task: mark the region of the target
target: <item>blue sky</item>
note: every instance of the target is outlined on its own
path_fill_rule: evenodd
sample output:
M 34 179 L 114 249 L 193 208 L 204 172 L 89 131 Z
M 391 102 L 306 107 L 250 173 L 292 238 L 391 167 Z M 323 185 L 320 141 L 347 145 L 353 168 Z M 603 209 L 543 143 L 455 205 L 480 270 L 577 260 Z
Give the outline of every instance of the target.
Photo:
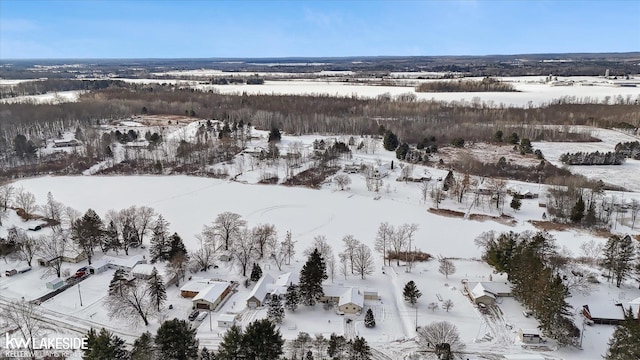
M 174 1 L 80 0 L 64 1 L 0 0 L 0 59 L 33 58 L 199 58 L 222 57 L 273 57 L 470 55 L 583 52 L 617 52 L 640 51 L 640 0 L 586 1 L 571 0 L 549 1 L 484 1 L 417 1 L 337 1 Z

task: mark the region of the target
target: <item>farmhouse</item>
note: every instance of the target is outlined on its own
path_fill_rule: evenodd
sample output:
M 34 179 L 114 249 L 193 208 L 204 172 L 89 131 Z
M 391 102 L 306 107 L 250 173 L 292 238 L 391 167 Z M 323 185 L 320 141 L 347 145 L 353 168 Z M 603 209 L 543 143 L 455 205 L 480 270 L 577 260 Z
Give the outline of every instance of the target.
M 200 292 L 207 288 L 214 281 L 207 279 L 195 279 L 186 283 L 180 288 L 181 296 L 187 298 L 192 298 L 196 296 Z
M 229 282 L 219 282 L 215 281 L 210 283 L 208 287 L 199 292 L 196 296 L 193 297 L 193 303 L 197 309 L 207 309 L 212 311 L 216 309 L 217 307 L 227 295 L 231 292 L 231 288 Z
M 225 314 L 221 314 L 219 315 L 217 321 L 219 329 L 220 328 L 228 328 L 233 326 L 236 322 L 236 318 L 234 314 L 230 314 L 226 313 Z
M 357 314 L 361 312 L 364 305 L 364 296 L 360 291 L 360 290 L 354 287 L 348 287 L 328 285 L 323 287 L 324 296 L 320 298 L 320 302 L 337 304 L 338 308 L 338 311 L 348 314 Z
M 272 276 L 268 274 L 264 274 L 262 278 L 260 278 L 249 295 L 247 299 L 247 305 L 250 309 L 254 309 L 258 307 L 263 306 L 269 292 L 268 286 L 275 281 Z
M 466 282 L 464 286 L 468 293 L 472 301 L 476 304 L 492 305 L 496 303 L 496 299 L 502 297 L 507 297 L 511 296 L 511 284 L 507 282 Z
M 55 148 L 72 147 L 79 146 L 80 144 L 78 143 L 80 142 L 75 139 L 72 139 L 68 140 L 55 140 L 53 141 L 53 145 Z
M 126 258 L 118 258 L 110 256 L 104 256 L 101 258 L 107 262 L 110 269 L 120 269 L 129 272 L 131 272 L 136 265 L 141 264 L 147 264 L 146 258 L 142 255 L 136 255 Z
M 59 259 L 63 262 L 73 263 L 77 263 L 86 259 L 87 259 L 87 254 L 83 251 L 77 251 L 74 249 L 66 249 L 62 256 L 55 257 L 49 258 L 38 258 L 37 261 L 39 265 L 44 267 L 48 266 L 53 263 Z
M 640 301 L 637 303 L 633 303 L 640 299 L 636 299 L 626 304 L 619 303 L 612 305 L 609 304 L 605 305 L 597 305 L 591 306 L 587 305 L 583 305 L 582 313 L 587 319 L 592 320 L 595 324 L 618 325 L 624 321 L 624 313 L 631 307 L 633 314 L 636 319 L 640 319 Z
M 361 313 L 364 305 L 364 297 L 357 288 L 350 287 L 340 296 L 338 306 L 338 310 L 346 314 L 357 314 Z

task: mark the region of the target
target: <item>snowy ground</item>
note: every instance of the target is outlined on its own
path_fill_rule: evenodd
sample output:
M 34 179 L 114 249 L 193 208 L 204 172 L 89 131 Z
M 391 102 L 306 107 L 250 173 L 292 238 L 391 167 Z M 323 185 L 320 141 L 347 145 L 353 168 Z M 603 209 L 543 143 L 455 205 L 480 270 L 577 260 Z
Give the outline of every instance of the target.
M 47 94 L 19 96 L 8 98 L 0 99 L 0 103 L 40 103 L 57 104 L 65 102 L 73 102 L 77 101 L 79 97 L 82 92 L 81 90 L 75 90 L 71 91 L 65 91 L 46 93 Z
M 482 315 L 461 292 L 463 278 L 470 281 L 499 280 L 490 267 L 476 260 L 482 255 L 472 240 L 485 230 L 512 231 L 535 230 L 526 220 L 539 220 L 542 213 L 537 200 L 524 200 L 518 213 L 505 206 L 504 212 L 514 217 L 515 222 L 511 227 L 491 220 L 479 221 L 440 216 L 427 211 L 433 205 L 431 200 L 422 201 L 418 184 L 394 181 L 401 171 L 397 168 L 385 179 L 380 194 L 367 191 L 363 174 L 351 174 L 352 185 L 342 192 L 331 184 L 325 184 L 321 190 L 255 184 L 262 169 L 245 164 L 237 182 L 185 176 L 105 176 L 42 177 L 18 181 L 14 185 L 34 193 L 39 204 L 43 204 L 50 190 L 55 199 L 84 213 L 90 207 L 102 216 L 110 209 L 118 210 L 132 205 L 152 207 L 170 223 L 170 232 L 179 232 L 189 250 L 197 249 L 201 243 L 194 237 L 222 211 L 238 212 L 252 227 L 261 223 L 274 223 L 281 240 L 287 230 L 291 231 L 296 244 L 297 258 L 281 272 L 299 271 L 304 259 L 302 253 L 317 235 L 325 235 L 336 254 L 342 251 L 341 237 L 349 234 L 373 248 L 377 226 L 385 220 L 393 225 L 416 222 L 419 226 L 414 243 L 417 248 L 437 256 L 454 257 L 457 271 L 447 279 L 437 272 L 437 261 L 419 263 L 408 273 L 406 266 L 383 267 L 380 256 L 376 254 L 375 272 L 364 281 L 350 274 L 346 279 L 337 274 L 333 283 L 378 289 L 382 301 L 366 303 L 374 312 L 377 324 L 373 329 L 364 328 L 362 316 L 353 317 L 355 321 L 349 324 L 340 316 L 319 306 L 289 312 L 280 328 L 285 338 L 292 339 L 301 331 L 328 336 L 332 332 L 363 336 L 389 359 L 398 359 L 416 350 L 415 327 L 442 320 L 454 321 L 471 358 L 499 359 L 504 354 L 535 353 L 521 348 L 514 340 L 518 328 L 536 328 L 535 320 L 522 316 L 523 307 L 510 298 L 499 304 L 501 316 Z M 43 304 L 46 316 L 59 321 L 70 331 L 82 332 L 91 327 L 106 326 L 130 343 L 143 330 L 109 318 L 102 304 L 113 270 L 89 278 Z M 216 348 L 225 329 L 217 328 L 217 315 L 227 312 L 237 314 L 243 325 L 267 315 L 265 309 L 247 310 L 245 300 L 251 289 L 241 286 L 219 309 L 196 325 L 202 346 Z M 44 270 L 36 265 L 33 271 L 11 277 L 0 276 L 0 302 L 7 299 L 32 299 L 46 293 Z M 567 349 L 544 353 L 548 359 L 585 360 L 584 354 L 603 354 L 613 328 L 609 326 L 592 326 L 585 330 L 585 350 Z M 575 295 L 568 299 L 577 310 L 587 303 L 608 303 L 623 292 L 626 299 L 640 298 L 640 292 L 633 283 L 618 290 L 604 283 L 591 296 Z M 174 308 L 164 309 L 160 318 L 152 320 L 147 330 L 154 332 L 163 318 L 186 318 L 191 309 L 191 300 L 180 298 L 178 288 L 170 287 L 167 300 Z M 580 245 L 588 240 L 606 241 L 587 232 L 576 231 L 552 232 L 559 246 L 576 255 L 580 255 Z M 494 216 L 499 215 L 494 206 L 484 205 L 471 208 L 469 198 L 462 203 L 447 199 L 441 207 L 465 213 L 469 211 Z M 353 162 L 390 163 L 395 153 L 385 151 L 378 145 L 377 151 L 367 153 L 355 152 Z M 223 262 L 220 268 L 193 276 L 239 281 L 243 280 L 234 266 Z M 416 309 L 406 304 L 401 297 L 402 288 L 408 280 L 414 280 L 423 293 Z M 284 135 L 280 147 L 283 153 L 296 146 L 310 152 L 310 145 L 318 136 L 295 137 Z M 596 134 L 604 142 L 587 144 L 603 150 L 629 138 L 615 132 L 603 130 Z M 580 144 L 535 143 L 552 162 L 569 145 L 581 149 Z M 164 138 L 176 140 L 193 138 L 198 124 L 193 123 L 183 127 L 168 130 Z M 0 236 L 6 236 L 6 229 L 13 224 L 25 229 L 37 225 L 37 221 L 23 222 L 11 210 L 0 230 Z M 448 313 L 441 308 L 431 312 L 427 307 L 430 302 L 442 303 L 440 299 L 451 299 L 455 306 Z M 539 185 L 512 181 L 508 186 L 523 191 L 545 191 Z M 446 174 L 443 170 L 416 166 L 415 174 L 429 174 L 435 179 Z M 605 181 L 632 183 L 633 176 L 631 171 L 615 178 L 604 172 Z M 24 265 L 9 257 L 0 263 L 0 273 Z M 281 273 L 270 262 L 261 261 L 262 270 L 275 276 Z M 132 121 L 119 124 L 123 129 L 140 127 L 140 122 Z M 72 273 L 87 262 L 64 265 Z M 625 198 L 640 198 L 639 193 L 624 193 Z M 618 226 L 617 231 L 635 233 L 626 227 Z M 250 146 L 261 146 L 264 140 L 253 141 Z M 265 137 L 267 132 L 255 131 L 253 135 Z M 148 250 L 136 249 L 132 253 L 147 254 Z M 608 171 L 617 171 L 619 167 L 607 167 Z M 46 235 L 47 228 L 37 233 Z

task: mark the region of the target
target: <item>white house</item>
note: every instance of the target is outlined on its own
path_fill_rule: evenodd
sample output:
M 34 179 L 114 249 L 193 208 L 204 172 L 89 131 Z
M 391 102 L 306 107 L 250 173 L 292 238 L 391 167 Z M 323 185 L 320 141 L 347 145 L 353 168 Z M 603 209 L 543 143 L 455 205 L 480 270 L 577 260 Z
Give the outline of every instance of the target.
M 202 291 L 210 286 L 214 281 L 209 279 L 205 279 L 199 278 L 201 279 L 194 279 L 186 283 L 180 288 L 181 296 L 187 298 L 192 298 Z
M 102 259 L 109 263 L 108 267 L 111 269 L 121 269 L 126 271 L 131 272 L 136 265 L 141 264 L 147 264 L 146 258 L 142 255 L 134 255 L 136 256 L 131 256 L 127 258 L 120 258 L 109 256 L 103 256 Z
M 502 297 L 507 297 L 511 296 L 511 284 L 508 282 L 499 282 L 469 282 L 465 283 L 465 287 L 475 304 L 482 303 L 486 305 L 491 305 L 495 304 L 497 298 Z
M 109 269 L 109 263 L 106 258 L 105 260 L 104 258 L 97 261 L 94 261 L 92 264 L 87 266 L 88 269 L 90 274 L 96 274 L 101 273 Z
M 219 315 L 217 321 L 219 329 L 220 328 L 228 328 L 233 326 L 236 322 L 236 318 L 234 314 L 230 314 L 226 313 L 225 314 L 221 314 Z
M 212 282 L 209 286 L 201 291 L 192 299 L 193 303 L 197 309 L 205 309 L 213 311 L 231 291 L 230 283 L 226 282 Z
M 247 299 L 247 305 L 250 309 L 254 309 L 258 307 L 263 306 L 267 295 L 269 292 L 268 285 L 273 284 L 274 280 L 272 276 L 268 274 L 264 274 L 258 281 L 252 290 Z
M 351 287 L 343 293 L 338 304 L 338 310 L 346 314 L 360 314 L 364 305 L 364 297 L 356 287 Z
M 157 273 L 163 277 L 166 282 L 166 267 L 165 263 L 159 262 L 153 264 L 145 264 L 147 263 L 138 264 L 132 269 L 132 273 L 136 278 L 146 280 L 150 279 L 154 268 L 156 269 Z
M 298 285 L 299 281 L 299 272 L 289 272 L 279 275 L 272 284 L 267 284 L 267 293 L 270 295 L 277 295 L 282 298 L 286 293 L 288 286 L 292 284 Z

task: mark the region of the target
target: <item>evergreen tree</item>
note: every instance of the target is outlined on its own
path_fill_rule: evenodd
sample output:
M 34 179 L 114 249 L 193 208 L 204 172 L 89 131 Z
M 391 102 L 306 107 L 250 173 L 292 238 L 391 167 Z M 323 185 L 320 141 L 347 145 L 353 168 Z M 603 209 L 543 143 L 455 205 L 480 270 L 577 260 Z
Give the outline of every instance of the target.
M 88 209 L 82 218 L 73 221 L 71 228 L 71 236 L 75 243 L 84 251 L 87 256 L 88 263 L 92 264 L 92 257 L 94 253 L 94 248 L 102 243 L 102 239 L 104 234 L 104 225 L 101 219 L 94 210 Z
M 372 357 L 371 349 L 364 337 L 360 337 L 356 336 L 356 338 L 350 341 L 349 360 L 370 360 Z
M 453 188 L 455 181 L 454 175 L 452 171 L 450 169 L 449 171 L 443 182 L 442 186 L 442 190 L 444 191 L 448 191 L 449 189 Z
M 297 308 L 300 301 L 298 289 L 298 286 L 294 284 L 290 284 L 287 288 L 287 290 L 285 296 L 285 302 L 284 307 L 288 310 L 294 312 Z
M 634 318 L 633 310 L 630 306 L 629 310 L 625 310 L 625 319 L 621 324 L 617 326 L 608 344 L 609 347 L 605 356 L 605 359 L 610 360 L 619 360 L 640 359 L 640 322 Z
M 327 353 L 331 358 L 338 359 L 342 358 L 346 350 L 347 346 L 347 342 L 343 335 L 337 335 L 334 333 L 332 333 L 329 339 Z
M 280 142 L 281 140 L 281 134 L 280 130 L 276 127 L 272 127 L 269 134 L 268 139 L 268 141 L 269 143 L 274 142 Z
M 584 216 L 585 208 L 585 204 L 582 197 L 581 195 L 572 209 L 570 217 L 570 220 L 575 223 L 579 223 L 582 219 Z
M 217 358 L 220 360 L 235 360 L 240 358 L 243 354 L 242 350 L 243 342 L 243 333 L 240 327 L 234 324 L 230 329 L 226 331 L 222 339 L 222 342 L 219 344 Z
M 126 272 L 122 269 L 117 269 L 114 274 L 110 283 L 108 293 L 110 296 L 117 295 L 122 295 L 123 290 L 125 286 L 128 286 L 126 279 Z
M 146 282 L 150 290 L 150 294 L 152 301 L 156 304 L 158 313 L 162 304 L 166 301 L 167 297 L 166 292 L 166 288 L 161 275 L 160 275 L 155 267 L 154 267 L 152 271 L 150 279 Z
M 595 225 L 597 221 L 594 202 L 592 201 L 589 205 L 583 221 L 586 226 L 590 227 Z
M 125 347 L 125 341 L 103 328 L 101 329 L 99 333 L 96 333 L 95 329 L 91 328 L 87 335 L 87 343 L 86 349 L 83 349 L 82 360 L 124 360 L 129 359 L 129 354 Z
M 633 268 L 633 261 L 635 256 L 633 240 L 628 235 L 622 238 L 616 235 L 612 235 L 608 240 L 604 249 L 604 256 L 603 267 L 605 267 L 616 281 L 616 286 L 619 287 L 624 280 L 631 275 Z
M 409 151 L 409 145 L 406 143 L 402 143 L 401 145 L 397 147 L 396 152 L 396 158 L 402 160 L 404 160 L 405 159 L 407 154 Z
M 168 232 L 169 223 L 165 221 L 162 215 L 159 215 L 156 221 L 152 230 L 152 236 L 150 242 L 150 248 L 149 250 L 151 258 L 151 262 L 154 262 L 158 260 L 168 260 L 169 256 L 168 256 L 170 249 L 170 244 Z
M 134 341 L 133 347 L 131 353 L 130 360 L 154 360 L 154 351 L 153 338 L 151 334 L 147 330 L 139 337 Z
M 326 265 L 317 248 L 315 248 L 313 252 L 309 256 L 307 261 L 301 270 L 299 285 L 299 295 L 303 304 L 309 306 L 313 306 L 324 294 L 322 286 L 322 282 L 328 278 L 326 271 Z
M 111 220 L 105 232 L 105 235 L 103 239 L 106 243 L 104 247 L 107 251 L 114 250 L 117 255 L 118 250 L 122 248 L 122 245 L 117 228 L 114 222 Z
M 216 356 L 214 352 L 210 351 L 205 347 L 204 346 L 200 354 L 200 360 L 216 360 Z
M 364 320 L 365 327 L 370 328 L 375 327 L 376 324 L 375 321 L 374 315 L 371 309 L 372 308 L 369 308 L 366 313 Z
M 176 233 L 170 236 L 169 249 L 166 260 L 172 261 L 174 259 L 180 257 L 187 257 L 187 251 L 183 242 L 180 236 Z
M 269 304 L 269 306 L 267 314 L 267 318 L 275 323 L 280 324 L 283 320 L 285 315 L 284 308 L 280 299 L 277 295 L 273 294 Z
M 253 266 L 250 276 L 251 281 L 257 282 L 262 276 L 262 271 L 260 267 L 257 263 L 254 263 Z
M 503 142 L 503 132 L 501 130 L 497 130 L 494 134 L 494 141 L 499 142 Z
M 384 133 L 383 144 L 384 149 L 388 150 L 389 151 L 395 151 L 399 144 L 399 141 L 396 135 L 392 132 L 388 130 Z
M 521 201 L 519 197 L 515 196 L 514 196 L 511 201 L 510 206 L 513 210 L 517 211 L 520 210 L 521 206 Z
M 196 335 L 197 330 L 190 325 L 187 321 L 174 318 L 175 319 L 163 322 L 158 330 L 154 340 L 159 354 L 163 359 L 168 359 L 185 360 L 198 358 L 198 341 Z
M 246 328 L 245 333 L 242 337 L 242 351 L 245 359 L 250 360 L 274 360 L 279 359 L 283 352 L 282 348 L 284 344 L 284 340 L 273 322 L 267 319 L 261 319 L 250 323 Z
M 408 302 L 413 305 L 417 304 L 417 299 L 421 297 L 421 293 L 416 286 L 415 282 L 411 280 L 405 286 L 403 290 L 403 294 L 404 300 Z

